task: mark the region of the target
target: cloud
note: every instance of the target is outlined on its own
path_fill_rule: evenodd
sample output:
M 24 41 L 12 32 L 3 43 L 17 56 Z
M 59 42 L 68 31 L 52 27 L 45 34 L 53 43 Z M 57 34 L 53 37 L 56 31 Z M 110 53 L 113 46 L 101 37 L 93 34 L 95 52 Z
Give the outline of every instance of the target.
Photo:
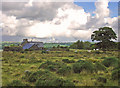
M 96 18 L 99 18 L 97 19 L 107 17 L 110 15 L 110 9 L 109 11 L 108 6 L 109 0 L 98 0 L 95 2 L 96 10 L 95 12 L 94 12 L 96 16 Z
M 93 31 L 99 28 L 99 27 L 108 26 L 112 27 L 116 32 L 117 34 L 117 23 L 118 18 L 116 17 L 113 18 L 109 17 L 110 13 L 110 11 L 108 7 L 108 3 L 110 3 L 106 0 L 99 1 L 95 2 L 96 9 L 93 13 L 96 15 L 94 16 L 93 16 L 89 13 L 85 12 L 83 8 L 74 4 L 75 3 L 67 3 L 59 2 L 61 3 L 53 2 L 34 2 L 31 0 L 27 3 L 20 2 L 22 3 L 17 4 L 19 3 L 10 2 L 12 3 L 3 4 L 2 19 L 2 23 L 1 23 L 3 31 L 3 35 L 15 36 L 25 36 L 30 37 L 47 38 L 51 40 L 49 41 L 57 41 L 57 39 L 62 40 L 60 41 L 70 40 L 71 41 L 80 39 L 81 40 L 90 40 L 90 37 Z
M 110 15 L 110 9 L 108 7 L 109 0 L 97 0 L 95 3 L 96 9 L 93 13 L 96 15 L 94 16 L 89 16 L 88 21 L 86 25 L 87 30 L 89 27 L 91 29 L 92 27 L 93 31 L 101 27 L 107 26 L 112 27 L 115 32 L 118 33 L 117 31 L 118 29 L 117 22 L 118 24 L 118 17 L 115 17 L 111 18 Z
M 20 3 L 16 2 L 4 2 L 2 6 L 2 9 L 3 13 L 4 13 L 10 16 L 16 16 L 17 19 L 26 18 L 24 19 L 34 20 L 45 21 L 50 20 L 48 21 L 54 20 L 52 19 L 56 16 L 57 12 L 57 8 L 58 8 L 62 5 L 64 5 L 64 1 L 63 3 L 61 2 L 62 3 L 52 2 L 32 2 L 33 1 L 31 0 L 31 2 L 27 3 L 23 2 L 18 2 Z
M 4 14 L 2 14 L 2 21 L 1 26 L 3 30 L 2 34 L 4 35 L 17 36 L 27 36 L 30 34 L 27 34 L 28 27 L 32 25 L 32 21 L 30 21 L 26 19 L 23 18 L 18 20 L 18 18 L 17 20 L 15 16 L 8 16 Z

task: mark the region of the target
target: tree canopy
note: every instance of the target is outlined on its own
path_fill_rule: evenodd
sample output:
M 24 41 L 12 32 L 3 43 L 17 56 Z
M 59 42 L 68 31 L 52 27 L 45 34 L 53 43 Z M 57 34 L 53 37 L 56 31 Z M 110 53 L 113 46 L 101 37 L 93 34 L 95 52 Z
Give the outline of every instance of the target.
M 77 49 L 83 49 L 84 46 L 82 41 L 78 40 L 77 42 L 73 43 L 70 47 L 70 48 Z
M 113 47 L 115 43 L 111 40 L 116 40 L 117 38 L 116 34 L 113 30 L 112 28 L 108 27 L 102 27 L 101 29 L 100 27 L 98 31 L 94 31 L 92 35 L 91 36 L 92 41 L 96 41 L 94 40 L 99 41 L 101 41 L 96 44 L 98 47 L 99 48 L 103 50 L 108 49 L 111 47 Z

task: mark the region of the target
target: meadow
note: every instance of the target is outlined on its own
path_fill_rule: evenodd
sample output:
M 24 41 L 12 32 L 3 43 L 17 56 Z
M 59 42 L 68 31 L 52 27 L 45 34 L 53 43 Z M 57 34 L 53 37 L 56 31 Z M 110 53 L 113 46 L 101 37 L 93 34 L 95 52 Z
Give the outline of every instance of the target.
M 105 51 L 107 52 L 100 51 L 96 51 L 90 50 L 92 51 L 76 49 L 71 49 L 68 51 L 22 51 L 18 52 L 14 51 L 3 51 L 2 53 L 2 57 L 0 61 L 2 61 L 2 86 L 118 86 L 118 84 L 120 81 L 119 79 L 118 81 L 118 76 L 120 72 L 120 69 L 118 63 L 119 62 L 118 51 Z

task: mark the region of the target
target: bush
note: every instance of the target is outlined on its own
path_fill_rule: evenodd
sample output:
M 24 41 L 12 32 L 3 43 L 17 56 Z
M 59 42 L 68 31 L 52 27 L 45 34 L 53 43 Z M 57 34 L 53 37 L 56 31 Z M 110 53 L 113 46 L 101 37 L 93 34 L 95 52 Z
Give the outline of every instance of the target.
M 75 85 L 71 82 L 67 80 L 65 80 L 61 78 L 57 78 L 50 75 L 45 75 L 43 76 L 36 82 L 36 86 L 73 86 Z
M 25 51 L 31 51 L 29 49 L 25 49 Z
M 39 67 L 38 69 L 42 68 L 46 68 L 48 65 L 52 65 L 54 63 L 50 61 L 45 61 L 47 62 L 42 63 Z
M 74 63 L 76 61 L 73 60 L 65 59 L 61 60 L 66 63 Z
M 20 58 L 24 58 L 23 54 L 21 57 L 20 55 Z
M 64 76 L 71 73 L 71 67 L 69 66 L 64 66 L 58 70 L 57 73 Z
M 112 75 L 112 79 L 114 80 L 118 79 L 119 76 L 120 78 L 120 67 L 119 69 L 113 70 Z
M 47 69 L 51 71 L 56 71 L 63 66 L 65 65 L 62 63 L 56 62 L 46 61 L 46 62 L 41 64 L 38 69 L 42 68 Z
M 61 78 L 57 78 L 53 80 L 52 80 L 50 84 L 52 85 L 50 86 L 75 86 L 73 83 L 67 80 L 65 80 Z
M 107 79 L 103 77 L 99 77 L 98 76 L 97 81 L 105 83 L 107 82 Z
M 55 76 L 54 76 L 50 74 L 45 74 L 41 76 L 37 81 L 35 85 L 37 86 L 51 86 L 50 83 L 54 78 L 55 80 Z M 38 87 L 38 88 L 39 88 L 40 87 Z
M 7 86 L 26 86 L 19 80 L 13 80 L 11 83 L 7 84 Z
M 83 62 L 83 61 L 79 62 L 78 62 L 74 64 L 73 65 L 73 69 L 74 73 L 79 73 L 84 70 L 88 72 L 92 72 L 96 69 L 94 69 L 94 65 L 90 62 L 86 61 Z
M 48 53 L 48 51 L 44 50 L 40 53 L 44 54 L 42 53 Z
M 44 71 L 38 70 L 40 71 L 34 72 L 31 74 L 30 75 L 28 78 L 28 81 L 31 82 L 36 82 L 37 79 L 39 79 L 39 77 L 46 74 L 50 74 L 49 71 Z
M 95 64 L 95 68 L 97 72 L 98 70 L 102 71 L 106 71 L 106 67 L 102 64 L 100 62 L 96 62 Z
M 114 66 L 118 66 L 118 62 L 117 58 L 113 57 L 109 57 L 103 60 L 105 61 L 102 61 L 102 65 L 103 64 L 107 67 Z
M 46 68 L 51 71 L 56 71 L 57 69 L 55 68 L 58 68 L 54 65 L 50 65 Z

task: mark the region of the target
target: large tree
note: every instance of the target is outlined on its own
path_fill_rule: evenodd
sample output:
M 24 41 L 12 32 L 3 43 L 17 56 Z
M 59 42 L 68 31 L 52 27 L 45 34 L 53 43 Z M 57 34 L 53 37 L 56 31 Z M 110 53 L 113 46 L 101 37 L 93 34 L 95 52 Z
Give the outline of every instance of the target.
M 98 31 L 94 31 L 92 35 L 91 36 L 92 41 L 96 41 L 94 40 L 99 41 L 96 45 L 97 45 L 97 47 L 103 50 L 109 49 L 114 46 L 114 42 L 111 40 L 116 40 L 117 38 L 116 34 L 113 30 L 112 28 L 108 27 L 102 27 L 101 29 L 100 27 Z

